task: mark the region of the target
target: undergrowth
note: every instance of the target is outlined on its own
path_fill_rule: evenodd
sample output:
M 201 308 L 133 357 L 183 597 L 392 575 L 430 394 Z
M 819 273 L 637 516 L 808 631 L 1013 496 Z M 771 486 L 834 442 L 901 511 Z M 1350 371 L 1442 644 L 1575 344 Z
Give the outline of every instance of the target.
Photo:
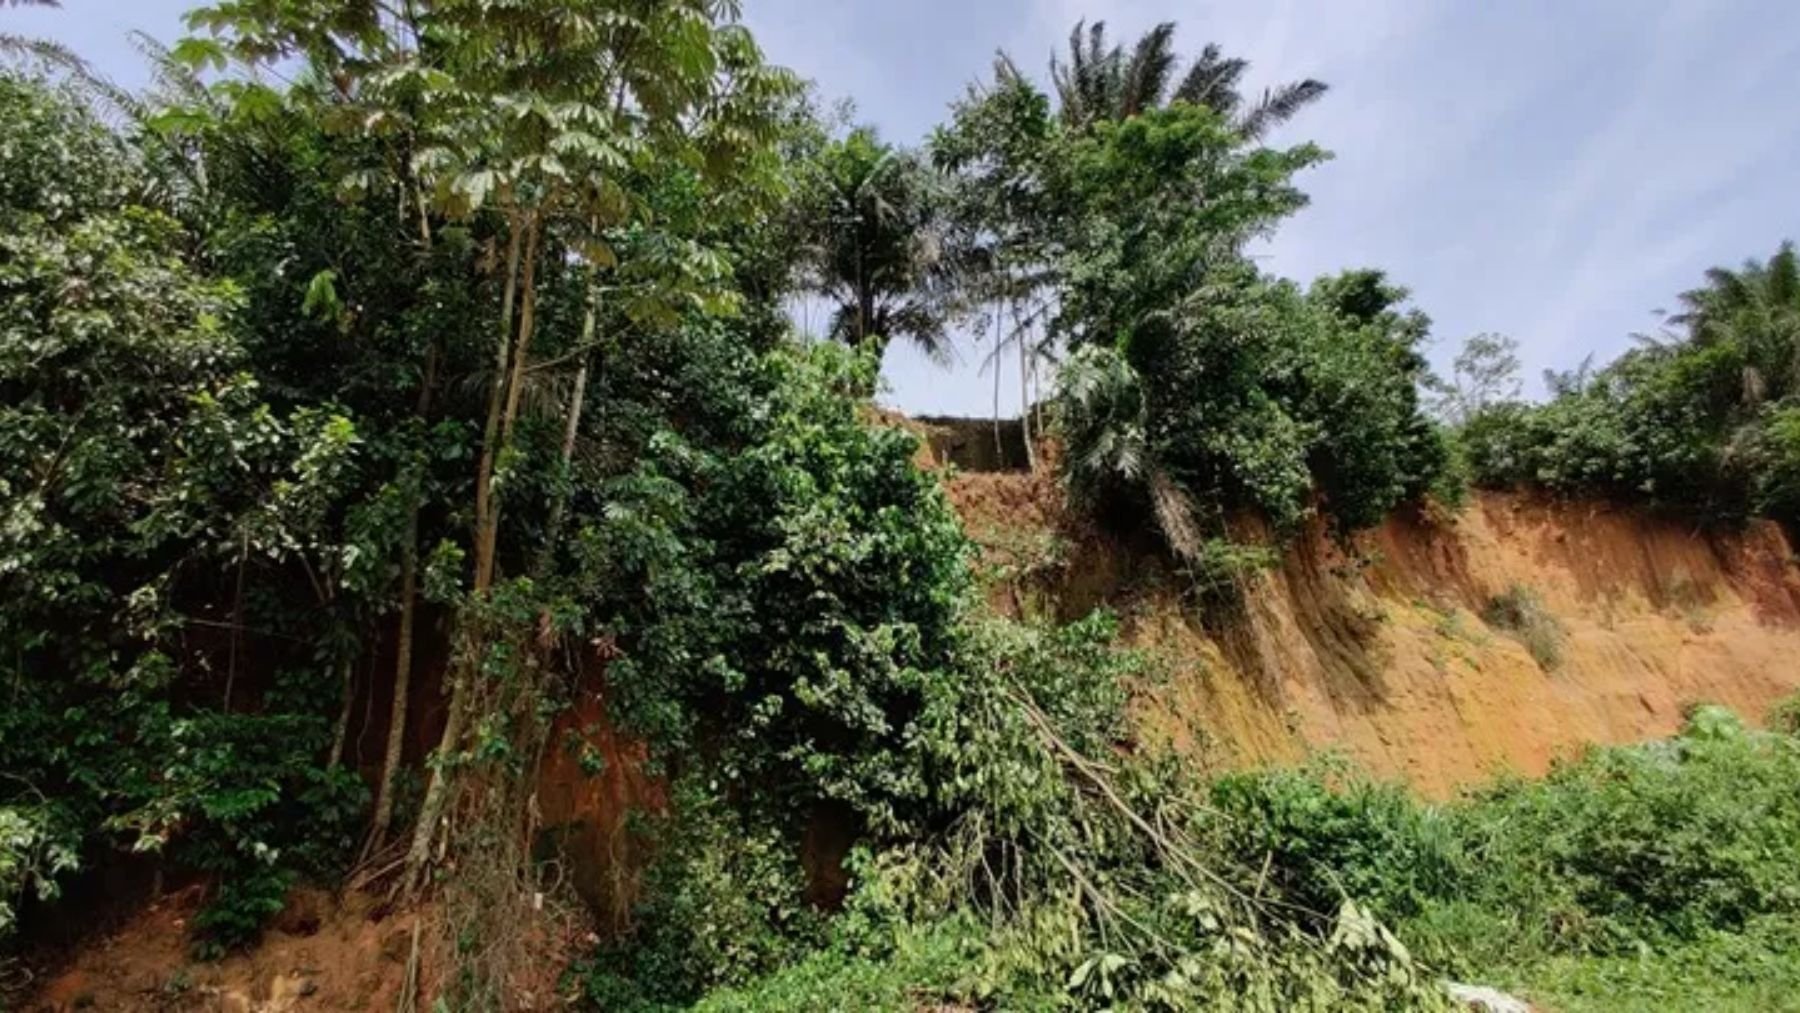
M 853 860 L 853 887 L 842 912 L 783 929 L 775 912 L 799 910 L 794 894 L 740 883 L 767 905 L 754 927 L 789 941 L 784 959 L 693 997 L 704 1010 L 919 1009 L 946 1002 L 1007 1009 L 1180 1009 L 1207 1002 L 1245 1009 L 1432 1008 L 1442 1004 L 1435 982 L 1446 977 L 1500 985 L 1558 1009 L 1789 1008 L 1800 946 L 1793 927 L 1800 912 L 1800 738 L 1751 730 L 1722 708 L 1700 707 L 1674 739 L 1642 746 L 1595 748 L 1535 781 L 1506 779 L 1444 805 L 1427 804 L 1397 785 L 1369 781 L 1338 764 L 1234 775 L 1202 785 L 1151 757 L 1081 755 L 1050 733 L 1037 738 L 1039 766 L 1012 768 L 1009 783 L 1063 792 L 1057 816 L 1004 806 L 971 808 L 932 843 L 865 849 Z M 659 938 L 725 934 L 749 944 L 742 922 L 715 923 L 716 899 L 708 910 L 660 910 Z M 610 1009 L 623 992 L 596 992 L 591 972 L 589 995 Z M 1021 701 L 1019 730 L 1043 729 Z M 1028 757 L 1030 737 L 1011 740 Z

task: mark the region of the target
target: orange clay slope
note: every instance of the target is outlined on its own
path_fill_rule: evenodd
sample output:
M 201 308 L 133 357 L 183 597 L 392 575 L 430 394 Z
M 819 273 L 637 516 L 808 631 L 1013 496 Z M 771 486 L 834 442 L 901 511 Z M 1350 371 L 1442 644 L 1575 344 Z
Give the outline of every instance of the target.
M 1630 509 L 1485 492 L 1454 517 L 1397 516 L 1345 547 L 1314 529 L 1280 551 L 1278 564 L 1245 577 L 1243 617 L 1204 628 L 1145 534 L 1135 549 L 1095 534 L 1070 517 L 1048 475 L 1013 472 L 949 474 L 946 488 L 989 564 L 991 603 L 1005 611 L 1036 611 L 1071 618 L 1103 605 L 1122 616 L 1127 642 L 1147 650 L 1160 673 L 1136 693 L 1141 734 L 1170 741 L 1198 764 L 1234 768 L 1336 751 L 1375 776 L 1398 776 L 1438 798 L 1506 770 L 1532 776 L 1586 744 L 1632 742 L 1670 735 L 1694 702 L 1720 702 L 1754 722 L 1800 686 L 1800 573 L 1785 535 L 1771 523 L 1714 534 Z M 1511 592 L 1535 601 L 1551 629 L 1535 658 L 1526 634 L 1482 619 L 1494 598 Z

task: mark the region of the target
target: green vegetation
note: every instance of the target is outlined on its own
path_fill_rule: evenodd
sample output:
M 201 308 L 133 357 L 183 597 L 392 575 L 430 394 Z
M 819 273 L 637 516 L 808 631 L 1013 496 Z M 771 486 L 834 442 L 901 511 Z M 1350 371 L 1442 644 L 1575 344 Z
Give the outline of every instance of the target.
M 1304 286 L 1262 274 L 1244 249 L 1306 203 L 1297 178 L 1326 153 L 1261 140 L 1325 91 L 1310 79 L 1246 100 L 1243 63 L 1210 46 L 1179 76 L 1167 25 L 1126 51 L 1080 26 L 1050 95 L 1003 58 L 919 152 L 825 122 L 795 77 L 766 64 L 730 4 L 698 0 L 220 0 L 190 16 L 196 36 L 150 53 L 157 84 L 144 96 L 107 88 L 64 53 L 0 35 L 0 48 L 49 62 L 0 73 L 0 760 L 0 938 L 27 937 L 64 885 L 133 851 L 205 886 L 192 941 L 205 956 L 249 945 L 302 879 L 337 886 L 359 864 L 399 906 L 432 898 L 451 927 L 436 1009 L 502 1009 L 557 880 L 541 859 L 535 778 L 577 693 L 599 700 L 669 804 L 634 813 L 635 915 L 570 969 L 570 987 L 603 1009 L 884 1007 L 953 1000 L 997 1008 L 1432 1008 L 1446 971 L 1578 991 L 1641 953 L 1676 955 L 1631 988 L 1791 943 L 1778 920 L 1797 913 L 1796 743 L 1703 709 L 1671 744 L 1595 752 L 1538 783 L 1507 783 L 1444 809 L 1338 772 L 1264 772 L 1204 782 L 1130 726 L 1126 700 L 1155 682 L 1105 612 L 1064 624 L 996 619 L 977 606 L 968 542 L 910 435 L 867 419 L 882 349 L 895 337 L 940 349 L 953 324 L 988 311 L 993 354 L 1017 350 L 1028 404 L 1039 364 L 1061 363 L 1054 413 L 1067 483 L 1098 522 L 1152 528 L 1210 602 L 1274 551 L 1235 540 L 1231 522 L 1259 517 L 1285 538 L 1316 522 L 1344 536 L 1428 495 L 1453 504 L 1464 474 L 1706 509 L 1787 517 L 1800 497 L 1792 251 L 1690 295 L 1690 338 L 1563 382 L 1547 406 L 1513 403 L 1504 341 L 1474 347 L 1445 397 L 1456 441 L 1421 410 L 1429 322 L 1379 270 L 1347 270 Z M 1487 613 L 1552 668 L 1562 633 L 1527 591 L 1511 589 Z M 832 343 L 794 334 L 783 307 L 810 294 L 833 301 Z
M 1057 69 L 1061 117 L 1049 116 L 1051 100 L 1003 58 L 991 83 L 975 87 L 932 141 L 939 158 L 961 181 L 965 227 L 996 280 L 983 289 L 1015 322 L 1008 339 L 1045 358 L 1064 358 L 1058 401 L 1066 480 L 1098 518 L 1130 530 L 1152 516 L 1167 543 L 1204 588 L 1227 583 L 1247 557 L 1228 532 L 1226 518 L 1247 509 L 1289 534 L 1321 508 L 1340 533 L 1372 525 L 1397 505 L 1433 492 L 1454 501 L 1459 493 L 1447 442 L 1419 408 L 1429 321 L 1380 271 L 1360 270 L 1320 279 L 1307 289 L 1261 275 L 1242 249 L 1306 203 L 1294 177 L 1328 156 L 1311 144 L 1276 150 L 1256 144 L 1263 127 L 1292 115 L 1324 91 L 1316 81 L 1287 86 L 1247 111 L 1231 86 L 1245 66 L 1208 48 L 1171 104 L 1160 101 L 1173 69 L 1167 25 L 1146 36 L 1130 58 L 1106 45 L 1099 25 L 1072 38 L 1072 61 Z
M 1460 436 L 1475 482 L 1493 487 L 1535 486 L 1558 492 L 1654 504 L 1708 521 L 1731 522 L 1759 514 L 1791 524 L 1800 521 L 1800 378 L 1800 262 L 1791 243 L 1784 243 L 1769 261 L 1748 261 L 1740 270 L 1713 269 L 1704 286 L 1681 295 L 1685 310 L 1668 318 L 1676 329 L 1651 338 L 1604 368 L 1549 377 L 1553 398 L 1538 406 L 1503 397 L 1485 400 L 1462 414 Z M 1515 359 L 1497 364 L 1500 375 L 1518 367 Z
M 1227 776 L 1210 787 L 1206 808 L 1214 867 L 1249 869 L 1256 889 L 1300 910 L 1331 910 L 1348 894 L 1359 897 L 1435 974 L 1496 984 L 1557 1009 L 1790 1009 L 1799 941 L 1792 930 L 1800 910 L 1800 873 L 1791 859 L 1800 843 L 1800 805 L 1791 789 L 1800 770 L 1800 738 L 1748 731 L 1727 711 L 1702 706 L 1676 739 L 1639 746 L 1594 749 L 1540 781 L 1507 780 L 1443 806 L 1426 806 L 1400 786 L 1370 782 L 1333 767 Z M 903 1009 L 920 999 L 990 995 L 993 955 L 968 924 L 954 919 L 904 931 L 880 960 L 843 943 L 745 988 L 719 994 L 703 1009 L 832 1009 L 836 974 L 865 990 L 870 1008 Z M 1021 1007 L 1057 1005 L 1053 990 L 1007 995 Z M 1113 971 L 1136 971 L 1129 958 Z

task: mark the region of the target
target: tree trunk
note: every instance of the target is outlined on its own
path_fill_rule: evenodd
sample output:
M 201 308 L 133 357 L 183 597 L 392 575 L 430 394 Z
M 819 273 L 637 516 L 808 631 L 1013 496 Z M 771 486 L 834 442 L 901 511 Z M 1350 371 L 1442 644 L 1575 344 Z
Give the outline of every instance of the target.
M 505 379 L 513 342 L 512 323 L 522 237 L 521 220 L 515 216 L 511 223 L 505 281 L 502 303 L 500 337 L 496 344 L 495 372 L 491 383 L 488 407 L 477 473 L 475 496 L 475 539 L 476 543 L 475 588 L 483 591 L 491 583 L 494 560 L 483 550 L 488 543 L 486 534 L 490 527 L 492 474 L 498 447 L 500 423 L 506 388 Z
M 569 473 L 584 406 L 592 351 L 583 351 L 567 410 L 560 459 L 565 480 Z M 567 511 L 568 493 L 564 490 L 554 500 L 544 542 L 535 570 L 540 575 L 547 573 L 552 562 Z M 585 349 L 592 344 L 597 327 L 598 283 L 591 280 L 587 294 L 586 305 L 579 347 Z
M 416 619 L 419 551 L 418 546 L 422 489 L 413 488 L 402 549 L 401 608 L 396 639 L 396 656 L 389 724 L 369 843 L 371 850 L 384 845 L 392 821 L 395 782 L 403 758 L 405 731 L 408 717 Z M 436 349 L 435 345 L 428 354 L 425 384 L 418 403 L 421 420 L 428 414 L 435 375 Z M 421 459 L 415 461 L 414 483 L 422 482 L 425 462 Z
M 503 452 L 510 444 L 517 417 L 529 364 L 529 354 L 535 326 L 536 294 L 535 284 L 540 230 L 534 218 L 527 230 L 526 252 L 521 275 L 521 304 L 518 336 L 514 348 L 504 410 L 501 420 L 500 448 Z M 500 507 L 490 499 L 488 518 L 490 526 L 490 540 L 497 535 Z M 489 557 L 494 556 L 494 546 L 489 546 Z
M 326 767 L 328 770 L 337 768 L 342 761 L 347 739 L 347 733 L 355 699 L 354 686 L 354 660 L 346 657 L 341 666 L 341 694 L 339 714 L 335 725 L 333 742 Z
M 247 561 L 249 535 L 247 527 L 243 532 L 237 570 L 233 602 L 226 680 L 221 710 L 225 713 L 230 713 L 238 660 L 239 646 L 243 622 L 244 575 Z
M 409 509 L 402 562 L 401 587 L 402 602 L 396 641 L 396 657 L 389 724 L 369 843 L 371 851 L 385 845 L 393 814 L 395 785 L 404 750 L 404 740 L 408 714 L 416 613 L 419 518 L 418 493 Z
M 1032 440 L 1032 431 L 1030 415 L 1031 408 L 1029 387 L 1030 367 L 1030 351 L 1027 331 L 1019 320 L 1016 303 L 1011 308 L 1015 326 L 1015 339 L 1019 348 L 1021 403 L 1020 424 L 1028 470 L 1036 471 L 1036 458 Z
M 482 451 L 477 478 L 476 565 L 471 594 L 480 598 L 490 589 L 494 576 L 500 506 L 492 498 L 492 474 L 498 455 L 510 438 L 535 309 L 535 273 L 538 232 L 534 214 L 524 217 L 525 251 L 521 274 L 519 221 L 515 219 L 509 246 L 507 282 L 502 305 L 503 328 Z M 466 657 L 456 664 L 444 730 L 434 754 L 434 762 L 408 854 L 404 881 L 410 890 L 418 888 L 448 798 L 450 778 L 447 768 L 462 739 L 468 717 L 471 668 L 479 663 L 477 657 Z M 514 342 L 511 330 L 513 302 L 518 289 L 523 290 L 518 339 Z M 466 654 L 479 655 L 479 648 L 465 647 Z
M 1005 455 L 1000 412 L 1003 333 L 1003 320 L 1000 303 L 996 301 L 994 308 L 994 336 L 995 346 L 990 359 L 994 374 L 993 402 L 992 407 L 993 431 L 996 450 L 996 467 L 1004 468 Z
M 442 816 L 447 798 L 450 778 L 445 768 L 461 739 L 466 718 L 469 669 L 472 663 L 458 663 L 454 677 L 446 723 L 438 746 L 434 753 L 435 764 L 432 768 L 407 857 L 404 883 L 408 890 L 416 889 L 429 858 L 438 823 Z
M 411 489 L 402 553 L 401 586 L 401 608 L 396 638 L 396 655 L 389 723 L 370 834 L 366 850 L 373 851 L 385 845 L 392 821 L 396 780 L 403 759 L 405 731 L 409 712 L 410 684 L 415 634 L 420 515 L 424 491 L 416 485 Z M 424 373 L 415 411 L 422 426 L 429 421 L 439 356 L 438 338 L 434 337 L 427 349 Z M 428 258 L 433 244 L 428 211 L 422 193 L 418 203 L 420 238 Z M 425 455 L 415 454 L 413 483 L 424 482 Z

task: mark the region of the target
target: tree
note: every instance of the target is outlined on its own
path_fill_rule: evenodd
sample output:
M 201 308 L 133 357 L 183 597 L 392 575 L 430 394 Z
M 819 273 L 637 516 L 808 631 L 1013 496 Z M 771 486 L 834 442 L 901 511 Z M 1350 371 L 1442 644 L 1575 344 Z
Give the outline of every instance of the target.
M 1032 340 L 1051 310 L 1046 296 L 1057 280 L 1052 248 L 1056 229 L 1054 199 L 1045 182 L 1063 141 L 1046 96 L 1020 73 L 1009 57 L 996 57 L 992 84 L 971 85 L 967 94 L 953 106 L 952 121 L 934 132 L 931 142 L 932 158 L 950 177 L 949 213 L 968 248 L 971 268 L 962 281 L 972 300 L 990 305 L 994 345 L 985 364 L 994 370 L 994 421 L 997 452 L 1001 452 L 999 422 L 1001 355 L 1010 343 L 1019 353 L 1021 391 L 1020 414 L 1028 464 L 1035 466 L 1029 385 L 1034 357 L 1046 350 Z
M 1469 337 L 1453 362 L 1449 378 L 1428 377 L 1424 382 L 1433 395 L 1432 410 L 1449 425 L 1462 426 L 1484 411 L 1499 404 L 1515 401 L 1522 392 L 1517 341 L 1510 337 L 1493 333 L 1481 333 Z
M 1254 140 L 1323 96 L 1328 86 L 1311 78 L 1266 89 L 1254 102 L 1247 102 L 1239 87 L 1249 63 L 1241 58 L 1227 58 L 1216 44 L 1207 44 L 1171 92 L 1179 61 L 1173 50 L 1176 25 L 1172 22 L 1160 23 L 1141 36 L 1128 54 L 1121 46 L 1107 46 L 1104 22 L 1080 22 L 1071 31 L 1067 63 L 1052 58 L 1051 70 L 1065 124 L 1080 129 L 1105 120 L 1122 120 L 1173 101 L 1205 106 L 1222 115 L 1246 139 Z
M 1063 281 L 1055 327 L 1073 344 L 1104 343 L 1121 346 L 1139 367 L 1157 343 L 1184 326 L 1183 309 L 1213 291 L 1210 279 L 1244 280 L 1242 246 L 1306 204 L 1306 196 L 1293 184 L 1293 176 L 1327 157 L 1318 147 L 1303 144 L 1289 149 L 1245 148 L 1233 128 L 1208 108 L 1179 105 L 1116 122 L 1101 122 L 1072 142 L 1053 180 L 1060 219 L 1057 251 Z
M 1730 345 L 1739 349 L 1745 361 L 1742 400 L 1750 407 L 1800 391 L 1800 257 L 1792 241 L 1785 241 L 1768 261 L 1748 260 L 1736 271 L 1718 266 L 1706 272 L 1706 285 L 1681 294 L 1683 311 L 1670 317 L 1672 323 L 1686 326 L 1694 343 L 1705 346 Z
M 895 338 L 909 340 L 939 362 L 950 355 L 948 323 L 957 313 L 955 281 L 959 264 L 946 216 L 944 182 L 920 156 L 883 143 L 871 127 L 860 127 L 824 146 L 808 172 L 802 212 L 812 224 L 807 244 L 811 287 L 835 303 L 830 336 L 850 344 L 874 343 L 879 351 Z
M 411 188 L 401 206 L 417 205 L 426 236 L 432 214 L 495 230 L 499 289 L 485 411 L 474 474 L 470 579 L 460 605 L 463 615 L 447 720 L 410 849 L 408 876 L 416 882 L 432 850 L 450 787 L 450 766 L 463 752 L 471 725 L 500 715 L 475 713 L 478 688 L 497 648 L 488 609 L 502 579 L 503 513 L 525 483 L 525 393 L 553 365 L 574 366 L 575 380 L 565 404 L 559 468 L 567 470 L 586 401 L 586 364 L 594 346 L 601 272 L 619 279 L 624 309 L 643 317 L 668 317 L 673 303 L 721 309 L 725 264 L 715 253 L 690 241 L 658 236 L 642 218 L 646 188 L 662 177 L 651 165 L 682 166 L 713 176 L 754 169 L 768 142 L 770 108 L 792 89 L 787 75 L 764 66 L 750 36 L 704 0 L 658 3 L 545 0 L 499 5 L 473 0 L 431 0 L 393 11 L 380 4 L 293 0 L 272 4 L 228 0 L 190 16 L 191 24 L 225 37 L 225 47 L 206 39 L 183 43 L 198 59 L 222 59 L 226 50 L 249 63 L 301 58 L 334 118 L 378 137 L 400 137 L 402 181 Z M 540 359 L 540 295 L 574 257 L 590 265 L 579 335 L 553 359 Z M 527 673 L 506 690 L 531 695 L 534 677 Z M 552 507 L 547 544 L 553 547 L 561 511 Z M 646 231 L 651 241 L 626 244 Z M 365 189 L 367 177 L 345 181 Z
M 363 458 L 356 420 L 340 406 L 281 404 L 254 376 L 245 289 L 208 263 L 179 221 L 150 201 L 160 191 L 131 147 L 102 126 L 71 90 L 0 74 L 0 117 L 10 126 L 0 163 L 0 421 L 0 643 L 15 691 L 0 721 L 1 810 L 22 792 L 56 841 L 68 834 L 70 847 L 118 840 L 220 876 L 220 885 L 196 924 L 208 938 L 242 942 L 300 869 L 323 872 L 339 861 L 345 815 L 360 807 L 361 782 L 328 762 L 347 614 L 342 567 L 361 548 L 345 516 L 357 506 Z M 245 672 L 265 666 L 253 706 Z
M 1265 381 L 1273 367 L 1271 342 L 1287 328 L 1281 305 L 1266 298 L 1256 270 L 1240 254 L 1241 244 L 1305 203 L 1291 177 L 1322 157 L 1314 147 L 1245 150 L 1238 135 L 1212 110 L 1180 104 L 1118 122 L 1102 121 L 1070 142 L 1051 178 L 1058 206 L 1056 331 L 1075 349 L 1061 382 L 1066 475 L 1077 494 L 1104 513 L 1147 508 L 1178 557 L 1197 568 L 1215 558 L 1226 505 L 1245 502 L 1269 510 L 1285 525 L 1297 517 L 1306 484 L 1303 432 L 1282 411 Z

